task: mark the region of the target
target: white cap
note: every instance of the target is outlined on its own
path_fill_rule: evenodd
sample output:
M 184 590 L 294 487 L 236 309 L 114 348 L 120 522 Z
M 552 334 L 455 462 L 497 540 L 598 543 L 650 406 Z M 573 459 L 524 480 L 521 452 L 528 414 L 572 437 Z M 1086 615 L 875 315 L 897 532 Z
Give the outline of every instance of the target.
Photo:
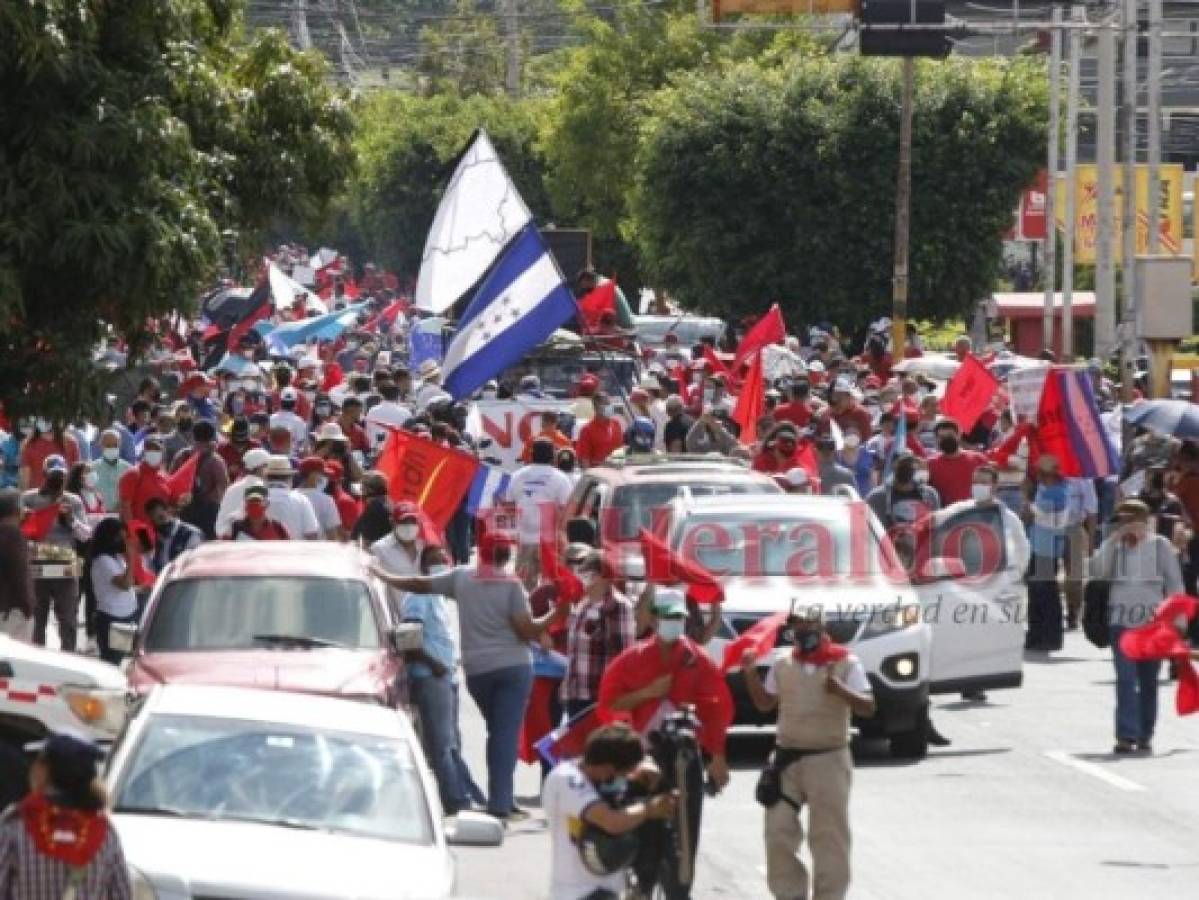
M 268 464 L 271 455 L 265 450 L 261 448 L 256 447 L 249 450 L 244 454 L 242 462 L 245 470 L 250 471 L 259 468 Z
M 809 484 L 809 476 L 805 469 L 799 467 L 795 467 L 784 472 L 784 477 L 792 486 L 799 487 Z
M 338 422 L 327 422 L 322 425 L 316 433 L 315 437 L 318 442 L 327 440 L 344 442 L 348 440 Z

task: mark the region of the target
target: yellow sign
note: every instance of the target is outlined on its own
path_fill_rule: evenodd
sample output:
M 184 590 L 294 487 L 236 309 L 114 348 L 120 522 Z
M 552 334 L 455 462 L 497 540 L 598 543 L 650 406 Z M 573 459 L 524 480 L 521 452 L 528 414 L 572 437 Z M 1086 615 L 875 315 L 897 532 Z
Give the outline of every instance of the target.
M 1076 166 L 1076 190 L 1074 260 L 1080 264 L 1095 264 L 1098 236 L 1098 191 L 1096 166 L 1092 164 Z M 1166 164 L 1159 167 L 1160 195 L 1158 205 L 1159 253 L 1180 255 L 1184 250 L 1182 220 L 1183 166 L 1179 164 Z M 1148 166 L 1138 164 L 1136 168 L 1137 254 L 1147 254 L 1150 215 L 1148 201 Z M 1122 261 L 1123 166 L 1116 166 L 1114 173 L 1113 264 L 1119 266 Z M 1065 178 L 1058 178 L 1055 196 L 1055 218 L 1058 231 L 1065 231 Z
M 712 0 L 712 12 L 713 20 L 718 22 L 731 15 L 761 16 L 774 15 L 815 15 L 852 14 L 856 13 L 860 0 Z

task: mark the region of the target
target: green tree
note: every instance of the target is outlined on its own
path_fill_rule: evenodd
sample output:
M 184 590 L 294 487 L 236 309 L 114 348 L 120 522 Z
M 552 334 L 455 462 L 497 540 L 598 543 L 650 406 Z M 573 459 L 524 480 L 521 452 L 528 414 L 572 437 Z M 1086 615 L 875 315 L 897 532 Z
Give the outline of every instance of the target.
M 353 218 L 375 262 L 410 276 L 417 274 L 425 240 L 443 191 L 461 154 L 477 128 L 485 128 L 532 213 L 543 218 L 549 207 L 543 185 L 544 166 L 536 147 L 536 120 L 534 104 L 479 95 L 463 98 L 451 93 L 425 98 L 386 91 L 367 98 L 359 112 L 358 152 L 359 166 L 352 188 Z
M 749 61 L 708 75 L 694 75 L 658 95 L 637 158 L 632 229 L 654 280 L 691 307 L 736 316 L 779 300 L 793 321 L 828 320 L 855 327 L 889 311 L 898 129 L 899 63 L 809 52 L 774 68 Z M 1030 182 L 1044 154 L 1046 91 L 1043 73 L 1030 61 L 953 61 L 920 65 L 915 106 L 910 304 L 913 316 L 924 318 L 961 316 L 992 287 L 1001 254 L 1000 242 L 1020 190 Z
M 240 5 L 230 0 L 75 0 L 0 4 L 0 300 L 0 398 L 11 412 L 32 407 L 67 416 L 91 400 L 100 382 L 89 377 L 91 350 L 104 335 L 126 336 L 136 352 L 150 320 L 187 306 L 199 287 L 212 279 L 230 240 L 247 249 L 274 215 L 300 219 L 316 215 L 347 178 L 352 163 L 349 108 L 327 88 L 324 64 L 316 57 L 293 53 L 279 34 L 264 32 L 246 40 L 240 28 Z

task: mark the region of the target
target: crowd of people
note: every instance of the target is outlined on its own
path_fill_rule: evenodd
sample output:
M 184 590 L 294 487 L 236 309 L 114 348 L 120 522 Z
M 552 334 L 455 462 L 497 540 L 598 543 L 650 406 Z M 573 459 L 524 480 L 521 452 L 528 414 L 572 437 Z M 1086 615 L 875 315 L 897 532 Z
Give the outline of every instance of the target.
M 251 331 L 232 342 L 229 361 L 202 372 L 192 362 L 208 352 L 163 348 L 133 396 L 102 421 L 34 415 L 0 421 L 0 631 L 42 645 L 52 616 L 64 651 L 83 651 L 80 623 L 104 660 L 121 661 L 108 641 L 108 625 L 136 620 L 146 583 L 182 554 L 207 541 L 351 541 L 372 552 L 400 617 L 423 624 L 424 648 L 409 655 L 410 698 L 447 814 L 480 805 L 505 822 L 524 816 L 512 793 L 514 769 L 551 728 L 589 713 L 631 720 L 632 735 L 613 724 L 596 728 L 580 760 L 546 768 L 545 806 L 555 838 L 553 897 L 602 896 L 615 882 L 584 869 L 570 852 L 581 822 L 615 834 L 641 828 L 651 848 L 653 829 L 674 812 L 670 795 L 609 811 L 595 802 L 657 777 L 636 736 L 655 730 L 670 711 L 693 706 L 699 715 L 698 754 L 688 798 L 699 804 L 705 778 L 718 788 L 729 780 L 723 742 L 732 715 L 724 679 L 689 628 L 683 594 L 664 587 L 632 597 L 594 535 L 558 547 L 561 565 L 580 587 L 571 597 L 541 557 L 546 510 L 561 514 L 582 470 L 623 454 L 681 453 L 729 456 L 771 476 L 785 492 L 860 496 L 887 529 L 907 528 L 945 508 L 966 504 L 1001 505 L 1012 558 L 1028 563 L 1028 651 L 1049 654 L 1061 650 L 1065 630 L 1079 627 L 1087 579 L 1109 582 L 1110 635 L 1117 677 L 1116 751 L 1150 751 L 1156 713 L 1157 669 L 1120 652 L 1121 633 L 1148 620 L 1164 597 L 1194 588 L 1199 565 L 1199 445 L 1148 432 L 1131 434 L 1123 471 L 1101 479 L 1068 477 L 1012 414 L 1003 390 L 968 431 L 941 412 L 933 380 L 896 371 L 897 359 L 923 353 L 914 328 L 902 353 L 891 353 L 884 324 L 851 347 L 832 327 L 815 327 L 776 342 L 781 365 L 768 374 L 754 421 L 743 421 L 744 373 L 729 363 L 735 335 L 682 348 L 674 339 L 641 353 L 642 377 L 612 393 L 602 371 L 583 373 L 572 382 L 569 408 L 544 413 L 506 490 L 517 520 L 513 534 L 476 528 L 464 505 L 442 534 L 432 533 L 418 505 L 393 501 L 392 484 L 372 466 L 393 429 L 472 453 L 471 399 L 456 401 L 445 392 L 436 358 L 408 364 L 406 336 L 417 315 L 402 309 L 381 325 L 374 320 L 392 300 L 382 292 L 345 334 L 280 352 Z M 780 713 L 778 766 L 782 797 L 806 796 L 822 826 L 811 834 L 818 897 L 843 897 L 848 884 L 849 720 L 872 711 L 869 682 L 814 623 L 790 623 L 796 656 L 774 662 L 765 681 L 749 680 L 754 704 Z M 796 853 L 802 836 L 792 807 L 770 809 L 767 878 L 776 897 L 806 896 L 808 877 Z M 462 682 L 487 723 L 487 790 L 475 783 L 463 759 L 457 717 Z M 1089 370 L 1117 443 L 1124 437 L 1115 389 L 1095 364 Z M 544 397 L 535 375 L 511 383 L 499 376 L 478 397 Z M 64 574 L 33 579 L 29 567 L 54 547 L 76 560 Z M 659 875 L 648 857 L 632 862 L 645 892 Z M 459 635 L 453 633 L 447 599 L 458 601 Z M 975 352 L 965 337 L 954 348 L 961 361 Z

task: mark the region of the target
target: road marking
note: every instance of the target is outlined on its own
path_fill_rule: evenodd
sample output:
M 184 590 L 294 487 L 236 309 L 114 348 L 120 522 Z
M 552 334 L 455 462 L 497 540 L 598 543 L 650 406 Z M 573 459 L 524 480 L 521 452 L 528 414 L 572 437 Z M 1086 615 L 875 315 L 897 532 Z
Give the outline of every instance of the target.
M 1114 787 L 1129 792 L 1143 791 L 1147 789 L 1142 785 L 1108 771 L 1103 767 L 1096 764 L 1078 759 L 1065 751 L 1045 751 L 1043 755 L 1054 761 L 1072 768 L 1096 778 Z

